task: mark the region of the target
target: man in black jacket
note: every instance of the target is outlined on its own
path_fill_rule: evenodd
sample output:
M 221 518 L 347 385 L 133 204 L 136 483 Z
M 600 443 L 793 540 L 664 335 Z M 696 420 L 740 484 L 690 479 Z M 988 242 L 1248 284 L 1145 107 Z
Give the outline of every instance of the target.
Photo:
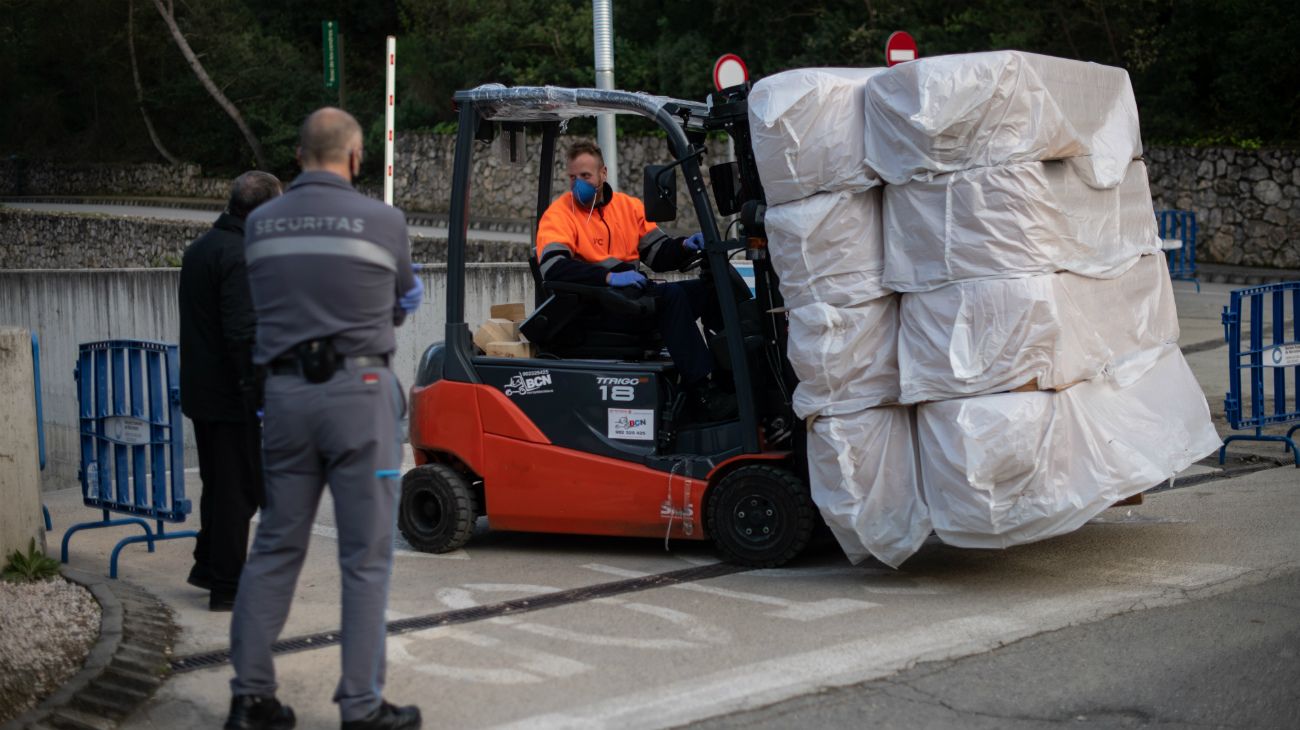
M 281 194 L 280 180 L 267 172 L 249 171 L 235 179 L 226 210 L 215 222 L 212 229 L 189 245 L 183 256 L 179 293 L 180 319 L 180 369 L 182 412 L 193 421 L 203 491 L 199 502 L 200 528 L 188 583 L 210 591 L 209 608 L 215 611 L 231 611 L 247 551 L 250 520 L 262 499 L 261 441 L 257 399 L 259 395 L 251 357 L 256 325 L 244 257 L 244 219 L 255 207 Z

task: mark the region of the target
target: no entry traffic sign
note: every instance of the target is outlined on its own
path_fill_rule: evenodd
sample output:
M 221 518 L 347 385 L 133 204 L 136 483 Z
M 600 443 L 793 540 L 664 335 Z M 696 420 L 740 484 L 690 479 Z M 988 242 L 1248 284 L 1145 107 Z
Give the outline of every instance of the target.
M 713 70 L 713 80 L 718 91 L 745 83 L 748 79 L 748 70 L 742 59 L 734 54 L 728 53 L 718 57 Z
M 919 56 L 917 43 L 910 34 L 904 31 L 894 31 L 887 40 L 885 53 L 887 66 L 891 66 L 904 62 L 914 60 Z

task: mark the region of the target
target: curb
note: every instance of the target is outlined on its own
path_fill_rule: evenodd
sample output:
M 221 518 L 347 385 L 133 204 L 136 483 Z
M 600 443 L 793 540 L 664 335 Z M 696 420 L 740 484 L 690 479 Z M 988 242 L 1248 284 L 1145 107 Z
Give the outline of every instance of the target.
M 33 709 L 1 726 L 0 730 L 52 730 L 111 730 L 148 700 L 166 677 L 174 640 L 178 631 L 169 609 L 144 589 L 99 575 L 65 568 L 62 573 L 65 578 L 86 588 L 100 604 L 102 612 L 100 633 L 81 670 Z

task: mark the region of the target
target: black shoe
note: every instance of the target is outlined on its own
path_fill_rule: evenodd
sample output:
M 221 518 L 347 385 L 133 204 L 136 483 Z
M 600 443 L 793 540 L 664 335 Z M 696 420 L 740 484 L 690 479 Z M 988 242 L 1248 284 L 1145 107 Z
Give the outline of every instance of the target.
M 282 705 L 274 696 L 237 695 L 232 697 L 230 713 L 224 725 L 224 730 L 289 730 L 295 727 L 296 721 L 293 710 L 286 705 Z
M 209 591 L 213 588 L 210 577 L 205 572 L 201 572 L 197 567 L 190 571 L 186 581 L 188 584 L 201 589 Z
M 209 606 L 209 610 L 213 612 L 232 612 L 235 604 L 235 594 L 216 591 L 210 592 Z
M 422 724 L 421 714 L 419 708 L 415 706 L 408 706 L 398 707 L 382 700 L 381 705 L 364 718 L 357 720 L 342 722 L 342 730 L 418 730 Z
M 701 387 L 693 389 L 689 396 L 695 420 L 704 422 L 723 421 L 733 419 L 738 415 L 738 407 L 736 395 L 723 390 L 711 381 Z

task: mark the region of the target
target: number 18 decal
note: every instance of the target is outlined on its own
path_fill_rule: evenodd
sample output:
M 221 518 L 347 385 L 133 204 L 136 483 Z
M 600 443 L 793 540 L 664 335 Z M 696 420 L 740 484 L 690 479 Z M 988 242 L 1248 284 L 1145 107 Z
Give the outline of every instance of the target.
M 631 402 L 635 397 L 635 385 L 641 382 L 640 378 L 630 377 L 601 377 L 596 378 L 602 401 Z

